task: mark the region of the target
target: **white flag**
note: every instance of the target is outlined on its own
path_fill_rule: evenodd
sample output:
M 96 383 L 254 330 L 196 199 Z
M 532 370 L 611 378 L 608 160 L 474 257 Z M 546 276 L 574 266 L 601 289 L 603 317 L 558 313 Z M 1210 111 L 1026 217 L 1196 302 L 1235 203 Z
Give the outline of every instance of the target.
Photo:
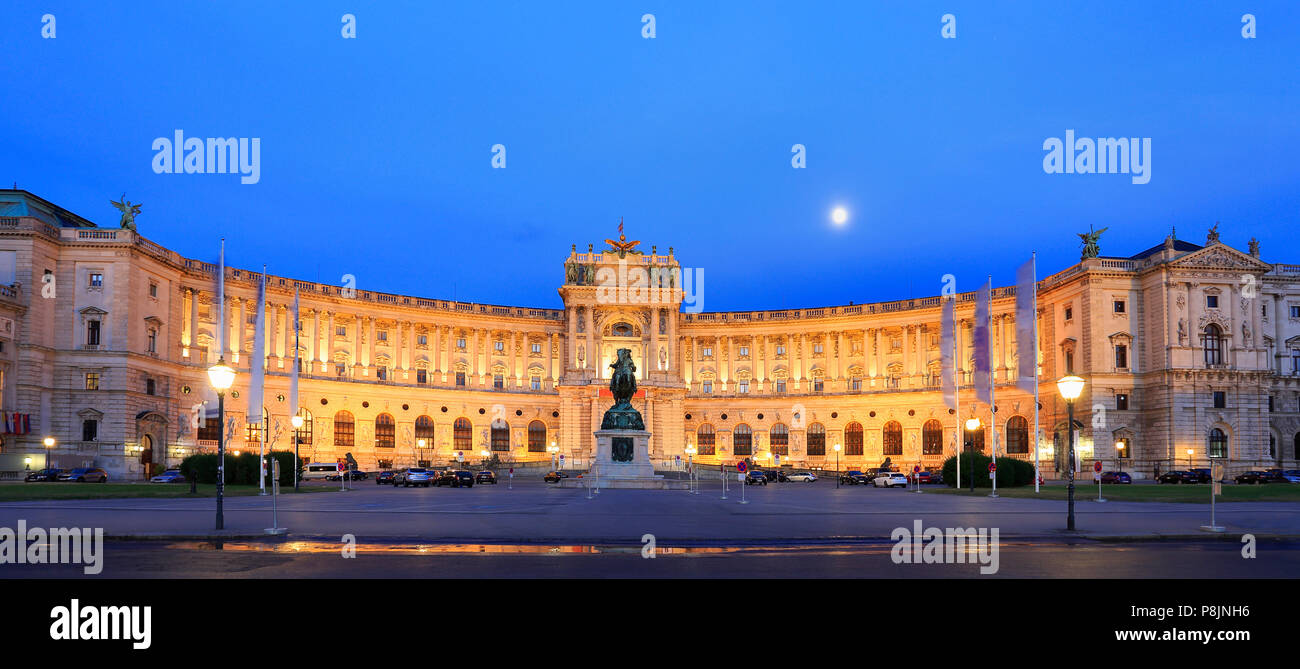
M 255 319 L 255 332 L 253 348 L 250 360 L 250 377 L 248 397 L 248 412 L 245 420 L 250 424 L 261 424 L 264 410 L 263 395 L 265 356 L 265 272 L 259 278 L 257 305 Z M 241 332 L 244 324 L 240 323 Z M 263 430 L 268 426 L 262 425 Z
M 1017 270 L 1016 325 L 1017 351 L 1017 387 L 1032 394 L 1037 391 L 1037 363 L 1036 318 L 1036 259 L 1033 257 Z
M 941 359 L 941 384 L 945 406 L 956 411 L 958 401 L 954 351 L 955 329 L 955 296 L 951 295 L 944 298 L 942 326 Z
M 992 381 L 990 349 L 991 317 L 990 303 L 991 299 L 991 278 L 977 293 L 973 332 L 974 362 L 974 381 L 978 400 L 992 405 Z

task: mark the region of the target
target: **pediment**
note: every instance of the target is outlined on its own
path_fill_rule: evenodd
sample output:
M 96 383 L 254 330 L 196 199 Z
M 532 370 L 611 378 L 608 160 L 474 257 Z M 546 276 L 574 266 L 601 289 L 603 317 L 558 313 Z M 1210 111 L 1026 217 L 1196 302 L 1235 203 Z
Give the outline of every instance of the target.
M 1271 270 L 1272 266 L 1257 259 L 1221 243 L 1216 243 L 1203 249 L 1192 252 L 1171 262 L 1169 266 L 1181 268 L 1236 269 L 1238 270 L 1266 272 Z

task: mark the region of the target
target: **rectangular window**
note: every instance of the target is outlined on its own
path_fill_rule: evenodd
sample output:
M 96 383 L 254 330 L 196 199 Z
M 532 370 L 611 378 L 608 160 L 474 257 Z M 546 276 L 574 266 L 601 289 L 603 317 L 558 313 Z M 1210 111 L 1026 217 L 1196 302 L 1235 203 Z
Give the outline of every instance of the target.
M 1067 351 L 1065 354 L 1065 358 L 1066 374 L 1073 374 L 1073 353 Z
M 854 377 L 851 381 L 851 389 L 854 391 L 860 391 L 862 387 L 862 381 L 860 377 Z
M 1118 458 L 1127 459 L 1131 458 L 1131 446 L 1129 438 L 1121 438 L 1117 440 L 1117 456 Z M 1122 443 L 1123 448 L 1118 447 Z
M 1125 301 L 1121 300 L 1114 300 L 1113 303 L 1113 311 L 1118 314 L 1125 313 L 1126 305 Z
M 466 338 L 458 338 L 456 341 L 457 348 L 462 350 L 466 348 Z
M 155 298 L 157 297 L 158 291 L 158 284 L 150 282 L 149 287 L 149 296 Z
M 376 368 L 376 376 L 377 380 L 383 381 L 387 380 L 387 368 L 381 366 Z
M 813 349 L 814 354 L 821 354 L 823 351 L 823 346 L 820 342 L 816 344 L 814 344 Z
M 1226 408 L 1226 391 L 1213 391 L 1213 408 Z
M 1300 318 L 1300 306 L 1290 306 L 1289 308 L 1290 318 Z
M 813 383 L 813 392 L 822 392 L 824 388 L 824 383 L 822 378 L 816 378 Z
M 82 441 L 97 441 L 97 421 L 92 419 L 83 420 Z
M 738 392 L 743 394 L 749 392 L 749 380 L 741 380 L 738 384 Z
M 466 384 L 466 376 L 464 372 L 457 371 L 455 375 L 455 385 L 464 387 Z
M 156 353 L 156 343 L 157 335 L 156 330 L 148 330 L 147 341 L 147 353 Z
M 1072 320 L 1072 308 L 1067 306 L 1064 310 L 1064 320 L 1068 322 L 1068 321 Z
M 1219 304 L 1217 295 L 1207 295 L 1206 298 L 1206 308 L 1218 308 Z
M 1115 364 L 1117 369 L 1126 369 L 1128 366 L 1127 353 L 1127 349 L 1126 345 L 1117 345 L 1115 348 Z
M 87 322 L 87 331 L 86 344 L 90 346 L 98 346 L 100 343 L 100 321 L 96 320 L 92 320 Z
M 782 379 L 778 379 L 776 382 L 776 392 L 781 393 L 786 393 L 786 380 Z
M 786 354 L 786 349 L 784 345 L 778 345 L 776 348 L 776 353 L 778 356 L 782 356 Z
M 103 275 L 100 273 L 91 273 L 89 276 L 89 287 L 102 287 L 103 283 Z
M 89 372 L 85 374 L 85 390 L 98 390 L 100 387 L 100 373 Z
M 156 394 L 156 383 L 154 379 L 146 379 L 145 390 L 146 394 L 151 396 Z
M 417 369 L 416 379 L 418 384 L 427 384 L 427 370 L 423 369 Z
M 1116 394 L 1116 410 L 1128 410 L 1129 406 L 1128 394 Z
M 534 354 L 541 355 L 541 343 L 532 343 L 531 346 L 531 352 Z
M 502 352 L 504 349 L 504 342 L 499 340 L 494 342 L 494 349 L 499 352 Z
M 381 330 L 377 332 L 377 341 L 387 341 L 388 339 L 387 335 L 387 331 Z
M 418 335 L 417 340 L 418 345 L 428 345 L 428 339 L 427 335 Z
M 702 393 L 712 393 L 713 389 L 712 380 L 704 380 L 702 383 Z
M 712 347 L 706 347 L 708 346 L 702 348 L 702 357 L 709 358 L 713 356 L 713 351 Z
M 541 376 L 530 376 L 530 386 L 531 390 L 536 391 L 541 391 Z
M 493 388 L 499 390 L 504 389 L 504 379 L 503 375 L 497 374 L 493 376 Z
M 749 346 L 740 346 L 739 349 L 739 356 L 749 356 Z
M 335 365 L 336 375 L 338 377 L 344 377 L 346 373 L 346 367 L 343 363 L 339 363 Z
M 1270 413 L 1275 411 L 1275 404 L 1273 396 L 1269 395 L 1268 398 L 1268 410 Z

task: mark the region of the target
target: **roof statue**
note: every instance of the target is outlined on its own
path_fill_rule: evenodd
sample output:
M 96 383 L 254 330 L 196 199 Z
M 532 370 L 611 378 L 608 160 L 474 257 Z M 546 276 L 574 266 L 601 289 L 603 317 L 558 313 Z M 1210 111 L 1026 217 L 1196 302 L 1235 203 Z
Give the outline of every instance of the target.
M 142 204 L 133 204 L 125 198 L 124 192 L 120 201 L 110 201 L 113 206 L 122 212 L 120 223 L 120 228 L 135 230 L 134 219 L 140 212 Z
M 604 241 L 611 246 L 606 252 L 617 252 L 620 258 L 624 257 L 629 253 L 640 255 L 640 251 L 634 249 L 640 242 L 639 240 L 627 241 L 623 231 L 623 220 L 620 216 L 620 220 L 618 228 L 619 232 L 619 241 L 608 239 Z
M 1099 247 L 1097 243 L 1100 237 L 1109 227 L 1098 230 L 1092 230 L 1090 225 L 1090 233 L 1077 233 L 1081 239 L 1083 248 L 1081 256 L 1081 260 L 1098 257 L 1099 253 Z
M 1210 227 L 1207 233 L 1207 238 L 1206 247 L 1220 241 L 1220 236 L 1218 230 L 1219 223 L 1217 220 L 1214 225 Z

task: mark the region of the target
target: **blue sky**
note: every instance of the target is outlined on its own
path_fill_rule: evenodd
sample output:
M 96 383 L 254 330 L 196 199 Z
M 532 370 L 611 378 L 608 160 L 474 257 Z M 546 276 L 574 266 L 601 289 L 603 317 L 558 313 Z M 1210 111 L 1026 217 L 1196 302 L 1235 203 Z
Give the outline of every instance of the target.
M 716 311 L 858 303 L 937 294 L 942 274 L 954 273 L 960 290 L 974 290 L 989 273 L 1000 286 L 1013 283 L 1015 266 L 1037 250 L 1041 276 L 1078 261 L 1078 232 L 1106 226 L 1102 255 L 1129 255 L 1159 243 L 1175 224 L 1180 238 L 1200 243 L 1216 219 L 1225 242 L 1243 249 L 1252 235 L 1260 239 L 1265 261 L 1299 263 L 1300 160 L 1297 2 L 1132 3 L 1120 2 L 467 2 L 19 2 L 0 8 L 0 70 L 7 88 L 0 114 L 0 183 L 22 187 L 107 227 L 118 223 L 109 201 L 122 194 L 144 205 L 137 224 L 146 236 L 187 256 L 214 261 L 219 237 L 227 237 L 229 263 L 332 284 L 353 273 L 361 289 L 504 304 L 556 307 L 567 250 L 612 237 L 622 216 L 630 238 L 674 249 L 684 265 L 705 269 L 704 309 Z M 1152 180 L 1135 186 L 1127 175 L 1045 174 L 1042 143 L 1071 129 L 1079 136 L 1151 137 Z M 261 182 L 243 186 L 236 175 L 154 174 L 151 144 L 179 129 L 195 137 L 260 137 Z M 852 211 L 848 225 L 835 227 L 827 215 L 838 204 Z M 1241 38 L 1241 15 L 1257 16 L 1257 39 Z M 345 12 L 356 15 L 357 39 L 339 35 Z M 939 36 L 944 13 L 956 15 L 957 38 Z M 492 169 L 492 145 L 506 145 L 507 169 Z M 807 168 L 791 168 L 793 144 L 807 146 Z M 655 14 L 656 38 L 643 40 L 641 15 Z M 41 38 L 42 15 L 55 15 L 56 39 Z

